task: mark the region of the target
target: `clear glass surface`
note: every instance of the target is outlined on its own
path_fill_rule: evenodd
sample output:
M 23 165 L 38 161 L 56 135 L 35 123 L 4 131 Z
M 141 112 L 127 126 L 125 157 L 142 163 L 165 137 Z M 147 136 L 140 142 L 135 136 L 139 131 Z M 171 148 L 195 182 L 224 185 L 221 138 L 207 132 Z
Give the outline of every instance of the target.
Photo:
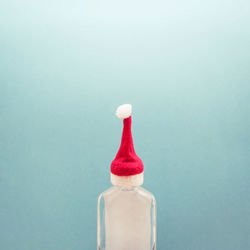
M 156 204 L 154 196 L 149 192 L 141 187 L 124 187 L 114 186 L 101 194 L 98 199 L 98 214 L 97 237 L 97 250 L 156 250 Z

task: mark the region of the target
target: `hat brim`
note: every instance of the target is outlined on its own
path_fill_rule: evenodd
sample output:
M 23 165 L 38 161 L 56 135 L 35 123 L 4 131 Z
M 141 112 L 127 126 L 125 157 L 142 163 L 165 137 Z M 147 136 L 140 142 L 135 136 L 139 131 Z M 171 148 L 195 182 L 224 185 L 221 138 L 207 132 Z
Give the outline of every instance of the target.
M 111 173 L 111 183 L 116 186 L 138 186 L 142 185 L 144 180 L 144 176 L 143 171 L 142 173 L 134 175 L 126 176 L 121 176 L 115 175 Z

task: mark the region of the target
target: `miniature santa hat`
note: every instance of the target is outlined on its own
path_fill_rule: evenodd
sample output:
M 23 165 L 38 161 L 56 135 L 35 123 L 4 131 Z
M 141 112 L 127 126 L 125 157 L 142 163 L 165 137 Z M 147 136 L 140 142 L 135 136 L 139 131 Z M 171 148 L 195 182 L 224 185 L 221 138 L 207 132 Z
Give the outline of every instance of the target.
M 143 182 L 143 171 L 144 169 L 142 160 L 136 155 L 134 148 L 132 135 L 131 130 L 131 118 L 132 104 L 125 104 L 118 107 L 116 111 L 116 115 L 123 120 L 123 129 L 121 141 L 121 145 L 115 158 L 111 164 L 111 184 L 119 186 L 140 186 Z

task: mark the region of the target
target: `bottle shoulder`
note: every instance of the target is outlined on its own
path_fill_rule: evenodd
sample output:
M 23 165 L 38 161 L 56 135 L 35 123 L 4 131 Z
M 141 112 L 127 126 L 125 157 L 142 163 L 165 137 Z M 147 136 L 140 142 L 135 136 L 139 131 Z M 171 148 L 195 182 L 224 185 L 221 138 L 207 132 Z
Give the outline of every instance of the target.
M 140 186 L 139 188 L 138 186 L 138 192 L 142 193 L 141 194 L 146 196 L 155 201 L 155 196 L 150 192 L 144 188 Z
M 108 199 L 112 197 L 113 200 L 116 196 L 122 196 L 128 194 L 128 195 L 132 194 L 146 199 L 151 201 L 151 202 L 155 203 L 155 198 L 153 194 L 144 188 L 140 186 L 132 187 L 127 187 L 113 186 L 103 192 L 99 195 L 98 199 L 99 203 L 101 199 L 104 198 L 108 198 Z
M 98 198 L 98 200 L 99 200 L 105 196 L 109 195 L 115 192 L 116 192 L 116 190 L 115 186 L 113 186 L 109 188 L 101 193 L 100 194 Z

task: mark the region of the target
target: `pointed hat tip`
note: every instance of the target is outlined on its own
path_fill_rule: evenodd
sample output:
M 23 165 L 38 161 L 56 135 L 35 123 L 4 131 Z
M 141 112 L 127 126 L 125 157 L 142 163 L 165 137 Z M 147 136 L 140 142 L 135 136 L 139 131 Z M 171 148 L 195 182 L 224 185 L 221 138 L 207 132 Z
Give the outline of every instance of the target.
M 121 105 L 117 108 L 116 113 L 117 117 L 121 119 L 123 119 L 127 118 L 131 115 L 132 109 L 132 105 L 130 104 L 125 104 Z

